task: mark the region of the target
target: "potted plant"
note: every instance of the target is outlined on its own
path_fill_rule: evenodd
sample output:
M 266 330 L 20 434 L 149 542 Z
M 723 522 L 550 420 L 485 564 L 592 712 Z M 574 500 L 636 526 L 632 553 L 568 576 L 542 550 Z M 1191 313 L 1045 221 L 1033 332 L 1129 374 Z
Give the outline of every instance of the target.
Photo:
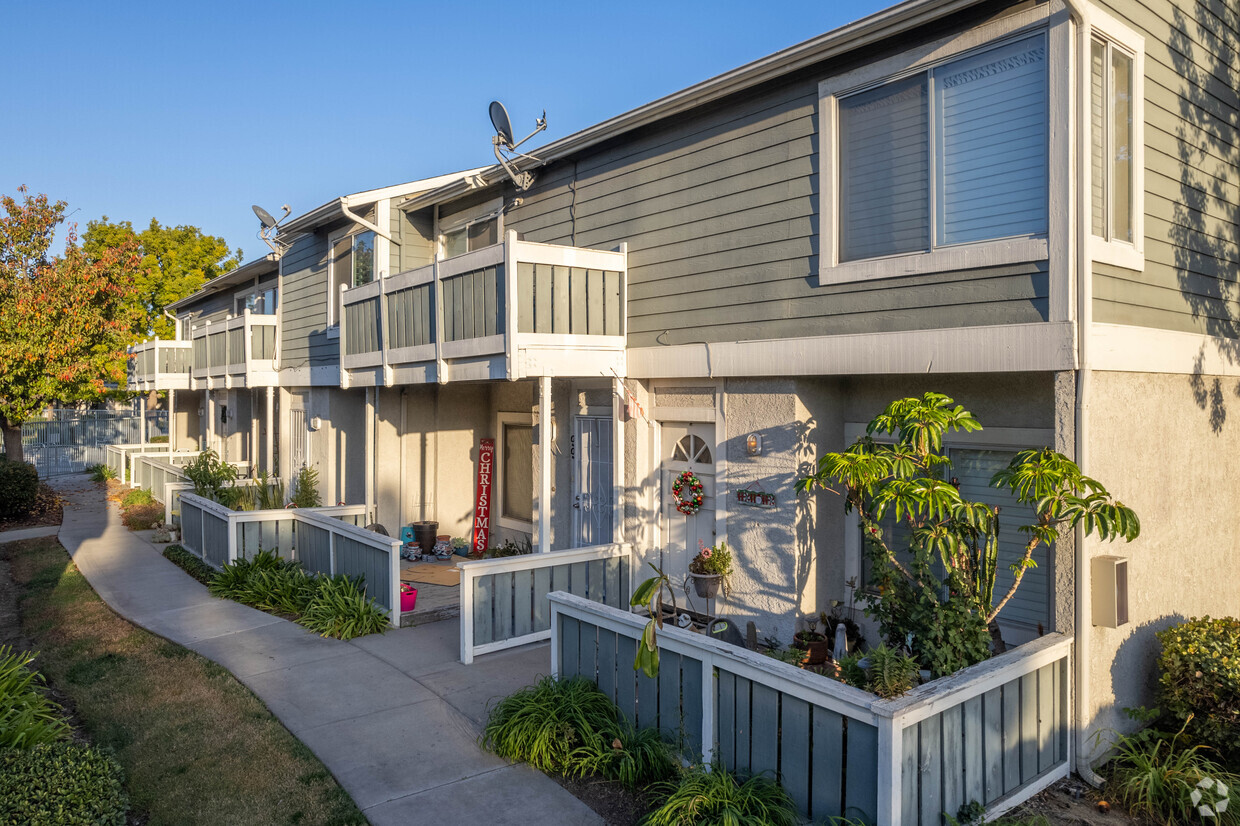
M 806 651 L 806 663 L 812 665 L 820 664 L 826 661 L 830 652 L 830 643 L 825 634 L 818 632 L 818 619 L 809 618 L 805 629 L 795 632 L 792 647 Z
M 698 596 L 705 599 L 714 599 L 722 586 L 725 596 L 729 593 L 729 578 L 732 571 L 732 555 L 725 542 L 721 542 L 718 546 L 707 546 L 699 539 L 699 553 L 689 562 L 689 575 L 692 580 Z

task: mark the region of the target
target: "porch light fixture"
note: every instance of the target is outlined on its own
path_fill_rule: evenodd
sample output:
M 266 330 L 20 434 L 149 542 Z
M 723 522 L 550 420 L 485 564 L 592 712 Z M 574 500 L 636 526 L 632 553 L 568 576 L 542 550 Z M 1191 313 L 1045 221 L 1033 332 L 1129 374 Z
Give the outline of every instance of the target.
M 755 432 L 749 434 L 746 438 L 746 451 L 749 456 L 757 456 L 762 454 L 762 438 L 759 433 Z

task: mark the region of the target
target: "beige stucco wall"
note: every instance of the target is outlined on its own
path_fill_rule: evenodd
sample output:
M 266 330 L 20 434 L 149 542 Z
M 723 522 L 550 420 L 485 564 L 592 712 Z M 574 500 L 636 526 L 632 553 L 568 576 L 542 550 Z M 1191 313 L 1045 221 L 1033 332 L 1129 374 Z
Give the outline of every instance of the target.
M 1090 396 L 1089 432 L 1090 456 L 1087 471 L 1138 513 L 1143 528 L 1139 539 L 1129 545 L 1087 539 L 1087 555 L 1112 554 L 1128 557 L 1130 622 L 1119 629 L 1092 627 L 1088 654 L 1090 685 L 1089 710 L 1094 729 L 1131 727 L 1121 708 L 1153 704 L 1158 646 L 1153 633 L 1187 617 L 1240 615 L 1240 577 L 1235 566 L 1240 539 L 1240 473 L 1235 466 L 1240 453 L 1240 379 L 1133 373 L 1095 373 Z

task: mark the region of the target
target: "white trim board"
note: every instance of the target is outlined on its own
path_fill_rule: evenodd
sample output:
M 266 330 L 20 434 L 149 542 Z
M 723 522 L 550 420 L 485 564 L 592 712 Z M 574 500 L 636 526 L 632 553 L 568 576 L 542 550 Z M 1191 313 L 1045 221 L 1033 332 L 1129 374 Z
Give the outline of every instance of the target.
M 856 334 L 636 348 L 628 350 L 628 375 L 635 378 L 666 378 L 936 373 L 1036 372 L 1075 370 L 1072 323 L 1058 322 Z
M 338 365 L 324 365 L 311 367 L 283 368 L 279 370 L 279 386 L 287 388 L 293 388 L 315 386 L 340 386 L 340 369 Z
M 1231 339 L 1195 333 L 1116 324 L 1094 323 L 1091 328 L 1090 355 L 1090 369 L 1100 371 L 1183 374 L 1196 374 L 1227 377 L 1240 376 L 1240 339 Z

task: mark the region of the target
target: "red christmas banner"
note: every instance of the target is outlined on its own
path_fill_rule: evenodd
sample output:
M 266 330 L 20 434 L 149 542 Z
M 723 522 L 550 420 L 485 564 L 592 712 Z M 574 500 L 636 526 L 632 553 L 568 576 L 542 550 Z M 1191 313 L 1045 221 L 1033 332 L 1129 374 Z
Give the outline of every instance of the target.
M 474 555 L 480 557 L 486 551 L 489 541 L 489 532 L 491 496 L 495 443 L 493 439 L 481 439 L 480 444 L 475 517 L 473 526 L 472 549 Z

